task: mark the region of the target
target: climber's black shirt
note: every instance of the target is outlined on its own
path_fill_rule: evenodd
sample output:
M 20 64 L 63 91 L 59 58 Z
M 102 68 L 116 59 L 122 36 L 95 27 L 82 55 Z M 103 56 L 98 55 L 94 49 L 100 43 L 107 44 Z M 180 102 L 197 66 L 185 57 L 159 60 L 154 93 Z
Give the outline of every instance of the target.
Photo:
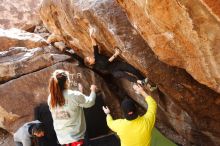
M 93 66 L 94 69 L 102 72 L 106 72 L 109 71 L 109 66 L 111 62 L 108 61 L 108 57 L 104 55 L 99 54 L 99 52 L 98 45 L 94 45 L 96 46 L 93 46 L 94 51 L 95 63 Z

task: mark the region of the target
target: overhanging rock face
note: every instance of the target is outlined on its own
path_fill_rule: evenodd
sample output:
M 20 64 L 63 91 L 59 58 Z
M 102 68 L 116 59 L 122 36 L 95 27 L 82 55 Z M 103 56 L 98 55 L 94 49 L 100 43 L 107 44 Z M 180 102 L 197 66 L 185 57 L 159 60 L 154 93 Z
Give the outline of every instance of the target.
M 132 24 L 139 32 L 155 53 L 162 61 L 170 65 L 179 67 L 184 69 L 193 76 L 194 79 L 220 93 L 220 61 L 219 57 L 220 53 L 219 49 L 220 47 L 220 0 L 199 0 L 201 1 L 193 0 L 144 0 L 117 0 L 126 12 L 129 19 Z
M 64 1 L 60 0 L 44 0 L 40 9 L 41 17 L 44 23 L 50 32 L 60 36 L 67 45 L 75 50 L 80 56 L 84 57 L 92 54 L 92 45 L 89 36 L 89 28 L 94 27 L 96 30 L 94 34 L 95 38 L 102 49 L 101 52 L 108 55 L 114 52 L 113 46 L 119 46 L 122 52 L 120 56 L 123 60 L 131 64 L 141 71 L 144 75 L 148 77 L 157 84 L 161 92 L 159 99 L 159 107 L 163 114 L 158 115 L 159 122 L 162 121 L 169 127 L 164 131 L 171 129 L 176 132 L 176 135 L 180 135 L 186 142 L 179 140 L 174 136 L 170 138 L 185 145 L 220 145 L 220 111 L 219 107 L 220 103 L 220 95 L 207 87 L 199 83 L 203 83 L 218 92 L 218 69 L 213 67 L 218 64 L 218 60 L 217 55 L 213 65 L 213 58 L 210 54 L 218 54 L 217 49 L 219 45 L 218 39 L 219 37 L 219 25 L 216 17 L 212 17 L 204 7 L 201 11 L 195 12 L 195 7 L 202 7 L 198 2 L 192 1 L 179 1 L 179 3 L 172 1 L 118 1 L 125 8 L 126 14 L 115 0 L 104 0 L 100 1 L 92 0 L 88 1 L 80 0 L 68 0 Z M 150 2 L 147 4 L 158 5 L 158 9 L 162 9 L 160 14 L 164 14 L 164 17 L 157 15 L 157 21 L 151 24 L 151 21 L 145 21 L 147 14 L 147 8 L 145 2 Z M 190 16 L 185 10 L 196 13 L 195 17 L 203 14 L 204 22 L 196 19 L 202 24 L 194 27 L 191 21 Z M 183 70 L 172 67 L 158 60 L 157 54 L 164 62 L 186 69 L 196 80 Z M 178 19 L 172 19 L 165 21 L 167 15 L 178 17 Z M 190 3 L 199 5 L 193 5 L 193 10 L 189 9 Z M 148 27 L 144 30 L 145 26 L 152 25 L 152 29 Z M 152 7 L 152 13 L 158 11 Z M 206 20 L 210 22 L 210 26 L 206 24 Z M 163 23 L 167 27 L 160 28 Z M 202 41 L 202 38 L 209 41 L 208 42 Z M 208 29 L 213 33 L 209 34 Z M 135 20 L 135 16 L 140 19 Z M 149 35 L 147 31 L 152 31 Z M 164 10 L 162 6 L 166 6 Z M 129 18 L 132 23 L 130 25 Z M 167 29 L 170 31 L 162 31 Z M 137 21 L 142 19 L 144 21 Z M 128 15 L 129 19 L 125 16 Z

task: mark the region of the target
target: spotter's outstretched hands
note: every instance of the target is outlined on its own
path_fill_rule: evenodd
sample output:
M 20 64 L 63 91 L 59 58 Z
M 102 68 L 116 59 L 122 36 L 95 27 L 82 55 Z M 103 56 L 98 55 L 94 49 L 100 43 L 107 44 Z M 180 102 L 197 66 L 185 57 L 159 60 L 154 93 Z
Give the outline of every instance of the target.
M 137 94 L 141 94 L 145 91 L 144 90 L 140 85 L 135 84 L 134 83 L 133 88 Z
M 104 112 L 106 115 L 111 113 L 110 112 L 110 111 L 108 107 L 106 106 L 104 106 L 102 107 Z

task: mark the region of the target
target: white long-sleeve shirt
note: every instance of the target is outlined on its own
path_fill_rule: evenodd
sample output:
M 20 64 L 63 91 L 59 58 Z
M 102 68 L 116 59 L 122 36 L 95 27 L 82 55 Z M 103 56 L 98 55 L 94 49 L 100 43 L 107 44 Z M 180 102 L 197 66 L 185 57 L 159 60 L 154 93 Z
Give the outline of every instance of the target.
M 65 100 L 65 105 L 61 107 L 60 106 L 54 107 L 56 108 L 51 108 L 50 103 L 50 96 L 49 94 L 48 100 L 48 104 L 50 108 L 50 110 L 52 114 L 54 128 L 57 135 L 58 140 L 60 144 L 68 144 L 77 141 L 81 139 L 84 139 L 84 135 L 86 130 L 86 126 L 83 108 L 88 108 L 94 105 L 96 96 L 95 92 L 91 92 L 89 97 L 87 96 L 78 91 L 68 90 L 64 90 L 63 93 Z

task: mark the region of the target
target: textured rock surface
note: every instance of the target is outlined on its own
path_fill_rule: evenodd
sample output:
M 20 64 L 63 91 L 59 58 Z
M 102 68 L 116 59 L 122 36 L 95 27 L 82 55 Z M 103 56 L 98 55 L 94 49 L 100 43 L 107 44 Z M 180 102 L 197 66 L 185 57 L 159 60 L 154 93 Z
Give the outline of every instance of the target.
M 220 61 L 219 57 L 220 53 L 219 49 L 220 47 L 220 20 L 219 22 L 220 14 L 220 0 L 203 0 L 199 1 L 195 0 L 147 0 L 149 1 L 141 0 L 117 0 L 125 10 L 132 24 L 147 42 L 159 59 L 171 65 L 186 69 L 196 80 L 220 93 Z
M 60 62 L 66 60 L 70 58 L 70 56 L 65 55 L 61 54 L 55 49 L 51 47 L 40 48 L 28 49 L 21 47 L 14 47 L 16 48 L 12 48 L 8 51 L 0 52 L 0 69 L 1 67 L 0 74 L 0 83 L 3 82 L 7 81 L 13 78 L 17 78 L 22 75 L 30 73 L 52 65 L 58 62 Z
M 13 146 L 14 144 L 14 142 L 12 136 L 6 131 L 0 128 L 0 145 L 3 146 Z
M 11 47 L 21 47 L 32 48 L 45 46 L 47 45 L 46 40 L 39 35 L 31 33 L 17 29 L 14 28 L 12 29 L 5 30 L 0 28 L 0 45 L 1 43 L 0 51 L 4 51 L 10 48 Z
M 0 84 L 0 113 L 6 113 L 3 115 L 1 114 L 0 126 L 10 132 L 13 132 L 20 126 L 25 122 L 33 120 L 33 110 L 36 105 L 42 102 L 46 102 L 48 95 L 48 81 L 52 73 L 56 69 L 63 69 L 68 70 L 71 74 L 71 85 L 74 89 L 76 83 L 80 82 L 84 85 L 85 91 L 84 89 L 85 94 L 89 95 L 89 88 L 92 83 L 97 84 L 98 88 L 103 90 L 102 91 L 103 98 L 106 104 L 110 106 L 115 116 L 119 116 L 120 114 L 119 110 L 120 110 L 119 104 L 118 104 L 116 96 L 114 96 L 100 77 L 92 71 L 85 68 L 81 68 L 77 66 L 77 63 L 62 63 L 58 63 L 52 66 L 42 69 L 42 70 L 25 75 L 17 79 L 12 80 L 4 84 Z
M 162 114 L 158 114 L 158 123 L 162 122 L 169 127 L 164 129 L 165 133 L 171 129 L 178 135 L 172 137 L 172 139 L 183 144 L 187 145 L 219 145 L 220 129 L 220 119 L 218 115 L 220 114 L 219 103 L 220 95 L 206 87 L 200 84 L 196 81 L 188 74 L 184 70 L 169 66 L 159 61 L 145 41 L 148 41 L 143 35 L 139 28 L 141 24 L 134 24 L 134 29 L 131 25 L 125 14 L 115 0 L 110 0 L 97 1 L 93 0 L 87 1 L 78 0 L 74 1 L 48 0 L 44 0 L 40 10 L 42 20 L 50 32 L 61 36 L 68 46 L 72 47 L 76 52 L 82 56 L 92 55 L 92 50 L 91 41 L 89 37 L 89 28 L 92 27 L 96 29 L 95 33 L 95 37 L 102 49 L 101 53 L 110 54 L 114 51 L 113 47 L 117 45 L 121 48 L 122 54 L 120 55 L 123 60 L 130 63 L 137 68 L 144 74 L 157 84 L 161 92 L 159 97 L 161 102 L 159 107 Z M 207 75 L 200 70 L 208 71 L 211 69 L 203 68 L 203 64 L 199 64 L 198 60 L 205 62 L 202 52 L 204 49 L 199 50 L 197 45 L 198 52 L 191 46 L 188 54 L 199 55 L 200 59 L 197 56 L 193 61 L 198 69 L 197 73 L 202 73 L 201 78 L 200 82 L 208 80 Z M 184 8 L 172 6 L 173 1 L 151 1 L 157 4 L 166 6 L 166 12 L 161 11 L 161 14 L 166 14 L 171 9 L 176 12 L 171 15 L 183 14 L 174 10 L 176 9 L 182 12 Z M 175 50 L 169 53 L 169 46 L 174 46 L 171 41 L 168 46 L 167 53 L 163 52 L 164 56 L 172 56 L 172 65 L 178 65 L 174 64 L 176 56 L 180 56 Z M 166 38 L 172 37 L 172 33 L 162 32 L 166 34 L 160 35 L 161 44 L 155 43 L 155 46 L 159 45 L 164 46 Z M 217 38 L 218 27 L 214 23 L 214 19 L 209 23 L 214 25 L 211 30 L 215 30 L 212 41 Z M 133 8 L 130 4 L 130 0 L 126 6 L 133 12 L 141 12 L 142 9 L 138 7 Z M 185 46 L 188 42 L 184 43 L 180 40 L 174 43 L 180 46 L 179 49 Z M 186 28 L 177 29 L 179 34 L 186 29 L 189 29 L 190 24 L 186 23 Z M 187 32 L 186 36 L 179 35 L 183 40 L 188 38 L 191 34 Z M 182 142 L 178 136 L 179 135 L 186 139 L 187 143 Z M 183 16 L 179 16 L 179 18 L 187 19 L 186 11 Z M 138 5 L 145 4 L 146 1 L 139 1 Z M 183 21 L 179 21 L 177 27 L 182 26 Z M 187 51 L 183 49 L 182 55 L 187 55 Z M 181 60 L 181 67 L 187 64 Z M 138 13 L 137 17 L 142 17 L 143 13 Z M 171 19 L 168 23 L 176 24 Z M 152 36 L 155 41 L 159 40 L 154 36 Z M 149 24 L 143 20 L 143 25 Z M 141 36 L 135 29 L 140 30 Z M 204 42 L 198 41 L 202 46 Z M 160 53 L 152 47 L 153 51 Z M 212 80 L 208 86 L 213 85 Z M 194 37 L 191 36 L 193 44 Z M 188 63 L 189 68 L 193 66 Z M 132 14 L 128 12 L 128 17 Z M 218 89 L 213 86 L 212 89 Z M 195 32 L 192 36 L 197 35 Z M 212 45 L 209 46 L 206 44 L 210 49 Z M 149 41 L 150 47 L 152 45 Z M 204 17 L 208 19 L 210 17 Z
M 17 0 L 0 0 L 0 9 L 1 13 L 0 18 L 0 28 L 4 28 L 6 29 L 14 27 L 16 28 L 20 28 L 25 30 L 30 28 L 40 23 L 40 19 L 39 17 L 38 10 L 41 0 L 21 0 L 23 1 Z
M 8 135 L 7 134 L 5 138 L 4 136 L 4 139 L 1 144 L 1 146 L 14 146 L 14 143 L 13 136 L 9 134 Z

